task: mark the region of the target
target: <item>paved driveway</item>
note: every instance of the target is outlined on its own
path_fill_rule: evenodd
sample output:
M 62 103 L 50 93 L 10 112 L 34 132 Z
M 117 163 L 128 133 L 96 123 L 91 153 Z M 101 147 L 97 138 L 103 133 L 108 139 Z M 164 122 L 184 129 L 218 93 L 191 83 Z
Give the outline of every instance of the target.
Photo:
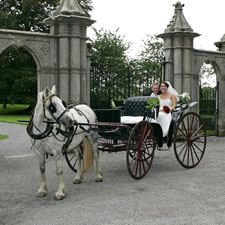
M 0 123 L 0 134 L 8 135 L 9 139 L 0 141 L 0 225 L 6 225 L 79 225 L 148 225 L 161 224 L 178 225 L 205 224 L 210 225 L 225 224 L 225 138 L 209 137 L 206 154 L 198 167 L 188 170 L 181 167 L 176 160 L 172 149 L 166 152 L 157 152 L 151 170 L 143 180 L 135 181 L 128 175 L 125 158 L 125 152 L 117 153 L 101 153 L 101 163 L 104 173 L 104 181 L 100 183 L 94 183 L 95 175 L 94 171 L 87 173 L 83 183 L 75 186 L 72 182 L 74 174 L 69 168 L 64 159 L 64 179 L 67 190 L 67 197 L 62 201 L 54 201 L 54 195 L 57 188 L 57 180 L 54 161 L 50 158 L 47 163 L 47 178 L 49 193 L 45 198 L 36 198 L 35 196 L 40 180 L 37 162 L 30 148 L 30 143 L 24 125 Z

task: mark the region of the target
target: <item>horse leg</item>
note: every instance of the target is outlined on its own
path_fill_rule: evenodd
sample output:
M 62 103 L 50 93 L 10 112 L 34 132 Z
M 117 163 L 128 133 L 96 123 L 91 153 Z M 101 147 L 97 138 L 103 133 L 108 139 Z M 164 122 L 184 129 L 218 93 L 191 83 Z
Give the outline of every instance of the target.
M 57 200 L 61 200 L 64 199 L 65 195 L 65 185 L 63 181 L 62 174 L 63 176 L 62 160 L 61 161 L 62 156 L 59 154 L 55 156 L 56 162 L 56 171 L 58 178 L 58 182 L 59 186 L 58 190 L 55 195 Z
M 76 184 L 80 184 L 82 182 L 83 178 L 83 167 L 81 165 L 81 151 L 80 147 L 77 147 L 75 150 L 77 159 L 78 163 L 77 161 L 78 164 L 77 167 L 78 165 L 77 169 L 77 173 L 74 179 L 73 183 Z
M 89 139 L 93 147 L 95 161 L 96 163 L 96 177 L 95 181 L 98 182 L 102 182 L 103 180 L 103 174 L 100 166 L 99 159 L 99 152 L 97 147 L 97 143 L 98 135 L 96 132 L 92 132 L 90 136 L 89 135 Z
M 96 163 L 96 177 L 95 181 L 98 182 L 102 182 L 103 180 L 103 175 L 99 162 L 99 153 L 97 149 L 94 149 L 94 155 Z
M 36 196 L 38 197 L 42 197 L 46 196 L 48 191 L 47 186 L 46 180 L 45 169 L 45 154 L 44 154 L 40 156 L 39 157 L 39 165 L 41 176 L 41 183 L 40 188 L 39 188 Z

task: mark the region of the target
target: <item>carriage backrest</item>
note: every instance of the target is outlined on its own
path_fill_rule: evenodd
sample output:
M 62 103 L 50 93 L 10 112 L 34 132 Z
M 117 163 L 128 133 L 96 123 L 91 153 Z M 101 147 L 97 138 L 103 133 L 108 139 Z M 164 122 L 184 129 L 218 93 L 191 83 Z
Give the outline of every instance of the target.
M 124 116 L 144 116 L 144 115 L 146 111 L 147 100 L 150 100 L 151 98 L 155 98 L 157 97 L 143 96 L 139 96 L 135 97 L 131 97 L 126 99 L 124 105 Z

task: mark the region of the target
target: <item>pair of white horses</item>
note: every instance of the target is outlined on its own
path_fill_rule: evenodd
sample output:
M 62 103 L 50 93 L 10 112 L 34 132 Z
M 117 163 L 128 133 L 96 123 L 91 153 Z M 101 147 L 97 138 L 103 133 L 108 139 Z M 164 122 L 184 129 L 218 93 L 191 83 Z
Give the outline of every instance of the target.
M 70 129 L 76 129 L 75 134 L 67 150 L 68 151 L 76 151 L 77 162 L 78 166 L 76 175 L 73 182 L 76 183 L 81 183 L 84 171 L 92 166 L 94 157 L 96 162 L 96 181 L 100 183 L 103 179 L 102 172 L 99 163 L 99 155 L 97 147 L 97 142 L 98 134 L 90 129 L 83 129 L 79 125 L 79 123 L 96 123 L 96 116 L 93 110 L 88 106 L 83 104 L 69 109 L 66 109 L 61 99 L 56 96 L 56 90 L 54 85 L 51 90 L 48 88 L 38 94 L 37 103 L 32 117 L 28 126 L 28 133 L 32 138 L 32 146 L 38 158 L 41 176 L 41 183 L 37 193 L 37 197 L 45 197 L 48 191 L 46 180 L 45 169 L 46 155 L 51 155 L 55 158 L 56 164 L 56 171 L 58 178 L 58 189 L 55 195 L 56 199 L 60 200 L 64 198 L 66 194 L 65 191 L 65 185 L 62 176 L 63 175 L 62 160 L 63 156 L 62 151 L 63 146 L 65 143 L 65 137 L 57 129 L 63 130 Z M 82 165 L 80 150 L 81 151 L 79 146 L 83 142 L 84 149 L 83 152 L 84 165 Z M 51 124 L 51 120 L 56 122 Z M 87 168 L 84 167 L 85 164 Z

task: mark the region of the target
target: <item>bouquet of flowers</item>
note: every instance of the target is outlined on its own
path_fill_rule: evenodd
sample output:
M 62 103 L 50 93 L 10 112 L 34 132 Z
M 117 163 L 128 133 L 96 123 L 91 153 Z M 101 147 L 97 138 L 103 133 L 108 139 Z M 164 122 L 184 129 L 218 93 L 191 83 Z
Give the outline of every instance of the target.
M 157 98 L 152 98 L 149 100 L 147 100 L 147 104 L 146 108 L 150 110 L 154 109 L 158 109 L 156 108 L 159 107 L 159 99 Z
M 181 105 L 187 104 L 190 103 L 191 100 L 189 94 L 185 92 L 183 94 L 179 95 L 179 101 L 177 103 Z
M 170 111 L 171 111 L 169 107 L 165 105 L 164 107 L 163 105 L 163 111 L 168 114 Z

